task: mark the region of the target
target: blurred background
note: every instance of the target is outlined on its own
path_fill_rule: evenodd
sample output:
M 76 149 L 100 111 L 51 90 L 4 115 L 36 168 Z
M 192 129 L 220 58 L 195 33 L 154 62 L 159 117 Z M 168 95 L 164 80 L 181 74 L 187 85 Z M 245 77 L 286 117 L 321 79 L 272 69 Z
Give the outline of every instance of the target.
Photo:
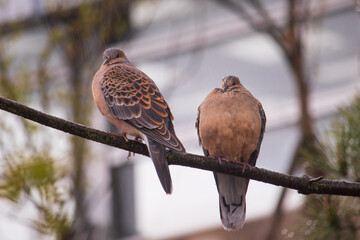
M 202 155 L 195 129 L 196 109 L 211 89 L 219 87 L 224 76 L 237 74 L 241 81 L 262 103 L 268 119 L 266 131 L 257 163 L 258 167 L 290 174 L 332 177 L 360 181 L 359 171 L 350 171 L 333 164 L 332 175 L 328 175 L 326 164 L 316 159 L 339 159 L 339 154 L 330 154 L 319 146 L 319 142 L 329 142 L 331 149 L 338 149 L 338 137 L 330 138 L 328 133 L 333 127 L 333 119 L 341 106 L 349 106 L 360 89 L 359 66 L 360 48 L 359 1 L 347 0 L 253 0 L 183 0 L 76 0 L 0 0 L 0 95 L 17 101 L 52 115 L 106 131 L 116 131 L 96 108 L 91 95 L 91 80 L 102 62 L 102 52 L 109 47 L 121 47 L 131 62 L 154 80 L 170 106 L 173 114 L 176 133 L 188 152 Z M 247 196 L 247 218 L 244 228 L 237 232 L 226 232 L 221 225 L 216 187 L 212 172 L 170 165 L 174 189 L 173 194 L 168 196 L 163 192 L 150 159 L 139 155 L 127 158 L 128 152 L 79 138 L 42 126 L 0 110 L 0 240 L 21 239 L 194 239 L 360 239 L 359 200 L 352 200 L 347 223 L 343 225 L 344 214 L 325 214 L 323 218 L 314 210 L 332 213 L 350 199 L 305 197 L 292 190 L 287 191 L 279 187 L 251 180 Z M 313 237 L 321 233 L 325 233 L 324 238 Z

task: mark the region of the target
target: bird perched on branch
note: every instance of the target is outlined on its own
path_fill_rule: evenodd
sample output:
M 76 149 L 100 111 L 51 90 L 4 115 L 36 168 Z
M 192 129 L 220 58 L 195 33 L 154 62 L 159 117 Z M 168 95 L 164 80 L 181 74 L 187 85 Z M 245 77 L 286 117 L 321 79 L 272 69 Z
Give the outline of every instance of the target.
M 104 61 L 100 68 L 94 76 L 92 84 L 92 92 L 94 100 L 101 113 L 114 125 L 121 130 L 124 137 L 128 134 L 145 140 L 152 160 L 154 164 L 161 183 L 166 193 L 169 194 L 172 192 L 172 182 L 166 156 L 166 148 L 180 152 L 185 152 L 185 149 L 175 133 L 174 127 L 172 122 L 173 118 L 169 107 L 159 90 L 151 78 L 131 64 L 122 49 L 116 48 L 109 48 L 103 54 Z
M 196 122 L 196 126 L 199 138 L 199 142 L 203 149 L 205 155 L 217 158 L 220 161 L 227 161 L 243 163 L 245 168 L 247 166 L 255 166 L 259 152 L 265 129 L 266 117 L 261 104 L 240 82 L 239 78 L 235 76 L 228 76 L 223 78 L 221 88 L 216 88 L 212 90 L 198 108 L 198 116 Z M 223 226 L 228 230 L 234 230 L 242 228 L 245 220 L 246 210 L 245 196 L 248 188 L 249 179 L 214 172 L 215 179 L 219 195 L 220 214 Z

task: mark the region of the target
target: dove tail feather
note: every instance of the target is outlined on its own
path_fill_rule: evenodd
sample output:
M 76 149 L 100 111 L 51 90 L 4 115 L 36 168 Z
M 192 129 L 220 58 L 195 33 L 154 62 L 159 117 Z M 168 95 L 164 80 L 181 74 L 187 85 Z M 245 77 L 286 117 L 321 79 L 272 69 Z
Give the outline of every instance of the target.
M 246 202 L 245 198 L 249 181 L 249 179 L 223 174 L 218 173 L 214 173 L 215 178 L 219 194 L 219 198 L 220 214 L 223 226 L 227 230 L 234 230 L 242 228 L 244 224 L 246 213 Z
M 152 160 L 156 170 L 159 179 L 163 187 L 163 188 L 167 194 L 171 194 L 172 192 L 172 182 L 170 172 L 167 161 L 166 156 L 165 146 L 151 139 L 146 137 L 146 141 L 149 149 L 150 156 Z

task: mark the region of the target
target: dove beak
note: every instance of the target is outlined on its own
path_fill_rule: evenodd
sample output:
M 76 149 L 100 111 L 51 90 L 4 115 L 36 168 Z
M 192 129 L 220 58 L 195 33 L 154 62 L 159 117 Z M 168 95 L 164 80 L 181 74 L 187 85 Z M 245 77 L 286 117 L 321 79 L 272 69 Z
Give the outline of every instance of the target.
M 105 59 L 104 63 L 103 61 L 103 65 L 109 64 L 107 63 L 111 60 L 109 59 Z
M 222 88 L 222 92 L 226 92 L 228 88 L 228 86 L 225 86 Z

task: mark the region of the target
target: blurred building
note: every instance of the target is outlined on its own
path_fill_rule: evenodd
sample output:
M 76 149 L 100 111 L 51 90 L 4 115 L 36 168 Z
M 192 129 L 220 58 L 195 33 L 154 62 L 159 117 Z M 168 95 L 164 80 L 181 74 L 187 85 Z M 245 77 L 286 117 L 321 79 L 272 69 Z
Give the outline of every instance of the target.
M 139 1 L 132 4 L 130 10 L 131 38 L 112 45 L 124 49 L 130 61 L 154 80 L 169 104 L 175 118 L 174 123 L 177 135 L 189 153 L 202 154 L 194 127 L 198 106 L 210 90 L 220 86 L 221 79 L 227 75 L 237 75 L 243 83 L 262 103 L 268 119 L 267 128 L 257 166 L 285 173 L 299 137 L 299 130 L 296 124 L 299 117 L 296 88 L 291 74 L 279 50 L 266 34 L 253 31 L 242 19 L 214 1 L 207 0 L 189 1 Z M 174 190 L 172 196 L 165 196 L 150 160 L 138 155 L 127 160 L 127 152 L 91 142 L 93 158 L 88 170 L 89 192 L 87 197 L 90 205 L 89 217 L 94 225 L 97 239 L 112 239 L 116 236 L 131 235 L 135 239 L 233 239 L 236 235 L 222 230 L 218 207 L 218 196 L 212 172 L 176 166 L 171 166 Z M 314 17 L 306 26 L 306 36 L 308 75 L 311 82 L 311 112 L 320 134 L 329 124 L 329 120 L 339 106 L 347 103 L 360 88 L 359 69 L 359 47 L 360 33 L 358 27 L 359 20 L 353 1 L 332 1 L 314 6 Z M 280 188 L 272 185 L 251 181 L 247 195 L 247 219 L 244 229 L 244 236 L 262 235 L 253 223 L 258 220 L 266 229 L 266 220 L 271 214 L 277 201 Z M 5 21 L 27 14 L 37 16 L 42 13 L 44 1 L 34 0 L 16 4 L 12 2 L 6 17 L 1 17 L 0 21 Z M 27 32 L 23 37 L 26 41 L 19 40 L 14 51 L 20 47 L 29 55 L 38 48 L 28 48 L 29 43 L 42 42 L 47 31 L 46 27 Z M 269 6 L 277 21 L 282 22 L 286 14 L 284 1 L 269 1 Z M 302 197 L 292 190 L 286 200 L 285 208 L 292 211 L 301 205 Z M 93 126 L 106 131 L 108 124 L 98 111 L 93 111 Z M 12 227 L 27 231 L 26 227 L 16 225 Z M 102 62 L 99 55 L 98 66 Z

